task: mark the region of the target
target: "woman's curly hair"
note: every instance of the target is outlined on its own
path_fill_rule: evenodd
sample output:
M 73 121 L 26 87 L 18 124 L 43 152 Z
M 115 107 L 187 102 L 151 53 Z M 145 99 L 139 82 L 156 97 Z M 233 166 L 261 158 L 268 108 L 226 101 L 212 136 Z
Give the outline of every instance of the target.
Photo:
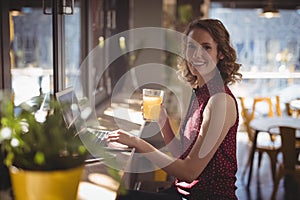
M 183 34 L 187 35 L 194 29 L 198 28 L 206 30 L 217 44 L 218 51 L 224 55 L 224 58 L 217 63 L 217 67 L 220 73 L 222 78 L 225 85 L 234 83 L 242 79 L 242 75 L 238 71 L 240 68 L 241 64 L 236 63 L 237 56 L 235 49 L 231 45 L 230 36 L 228 32 L 224 26 L 222 22 L 216 19 L 196 19 L 188 24 Z M 182 78 L 193 86 L 196 82 L 196 76 L 192 75 L 188 68 L 186 59 L 182 59 L 178 66 L 179 70 L 179 74 Z M 184 47 L 184 51 L 186 51 L 186 47 Z

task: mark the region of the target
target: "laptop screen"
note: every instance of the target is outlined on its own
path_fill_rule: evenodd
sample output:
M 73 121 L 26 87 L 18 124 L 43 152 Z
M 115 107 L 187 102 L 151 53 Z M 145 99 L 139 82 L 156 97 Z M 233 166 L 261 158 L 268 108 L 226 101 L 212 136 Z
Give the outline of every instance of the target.
M 62 111 L 63 117 L 66 123 L 69 129 L 80 116 L 80 112 L 79 107 L 78 100 L 74 92 L 74 88 L 72 86 L 61 91 L 56 93 L 56 97 L 58 102 L 62 105 Z

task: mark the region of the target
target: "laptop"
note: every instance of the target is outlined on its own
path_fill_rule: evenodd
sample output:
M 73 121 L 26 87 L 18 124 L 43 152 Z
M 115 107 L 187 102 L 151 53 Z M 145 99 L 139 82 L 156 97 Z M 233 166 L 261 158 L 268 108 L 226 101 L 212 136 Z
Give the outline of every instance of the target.
M 107 150 L 114 151 L 116 150 L 121 151 L 129 151 L 133 148 L 129 148 L 120 144 L 119 145 L 113 144 L 108 144 L 106 141 L 106 136 L 112 131 L 104 130 L 96 127 L 89 127 L 84 119 L 82 119 L 81 115 L 82 113 L 80 109 L 79 103 L 75 93 L 73 87 L 69 87 L 55 94 L 56 98 L 59 103 L 65 106 L 62 106 L 62 112 L 64 120 L 66 123 L 67 128 L 72 129 L 74 129 L 75 133 L 75 134 L 82 133 L 87 134 L 85 133 L 92 134 L 93 138 L 93 142 L 100 145 Z

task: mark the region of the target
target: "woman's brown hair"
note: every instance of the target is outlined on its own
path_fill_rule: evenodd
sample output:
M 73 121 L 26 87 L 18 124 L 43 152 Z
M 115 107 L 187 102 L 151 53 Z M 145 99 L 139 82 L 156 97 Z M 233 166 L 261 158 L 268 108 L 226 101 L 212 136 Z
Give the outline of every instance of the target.
M 206 30 L 217 44 L 218 51 L 223 54 L 224 58 L 217 63 L 217 67 L 220 73 L 223 80 L 224 84 L 232 84 L 241 79 L 242 75 L 238 71 L 241 65 L 236 62 L 237 57 L 235 49 L 231 45 L 230 36 L 228 32 L 224 26 L 222 22 L 216 19 L 197 19 L 188 24 L 184 32 L 185 35 L 188 35 L 192 30 L 197 28 Z M 186 60 L 184 58 L 181 63 L 178 65 L 179 71 L 180 76 L 189 83 L 193 86 L 196 82 L 196 76 L 192 75 L 187 66 Z

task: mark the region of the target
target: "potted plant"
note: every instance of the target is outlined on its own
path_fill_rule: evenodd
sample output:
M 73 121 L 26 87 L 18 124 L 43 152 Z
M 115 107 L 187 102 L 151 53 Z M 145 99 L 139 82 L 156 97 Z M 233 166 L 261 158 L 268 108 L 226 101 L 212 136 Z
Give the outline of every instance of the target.
M 16 200 L 21 199 L 26 199 L 30 200 L 39 199 L 76 199 L 78 185 L 82 174 L 84 162 L 87 156 L 87 151 L 80 138 L 73 129 L 69 129 L 66 125 L 61 113 L 62 106 L 69 106 L 59 104 L 55 99 L 51 98 L 48 103 L 49 109 L 45 111 L 38 110 L 34 110 L 31 106 L 21 105 L 19 109 L 19 114 L 15 115 L 14 107 L 10 95 L 5 95 L 2 91 L 0 100 L 1 122 L 0 136 L 1 150 L 5 156 L 4 161 L 8 167 L 12 183 L 13 192 Z

